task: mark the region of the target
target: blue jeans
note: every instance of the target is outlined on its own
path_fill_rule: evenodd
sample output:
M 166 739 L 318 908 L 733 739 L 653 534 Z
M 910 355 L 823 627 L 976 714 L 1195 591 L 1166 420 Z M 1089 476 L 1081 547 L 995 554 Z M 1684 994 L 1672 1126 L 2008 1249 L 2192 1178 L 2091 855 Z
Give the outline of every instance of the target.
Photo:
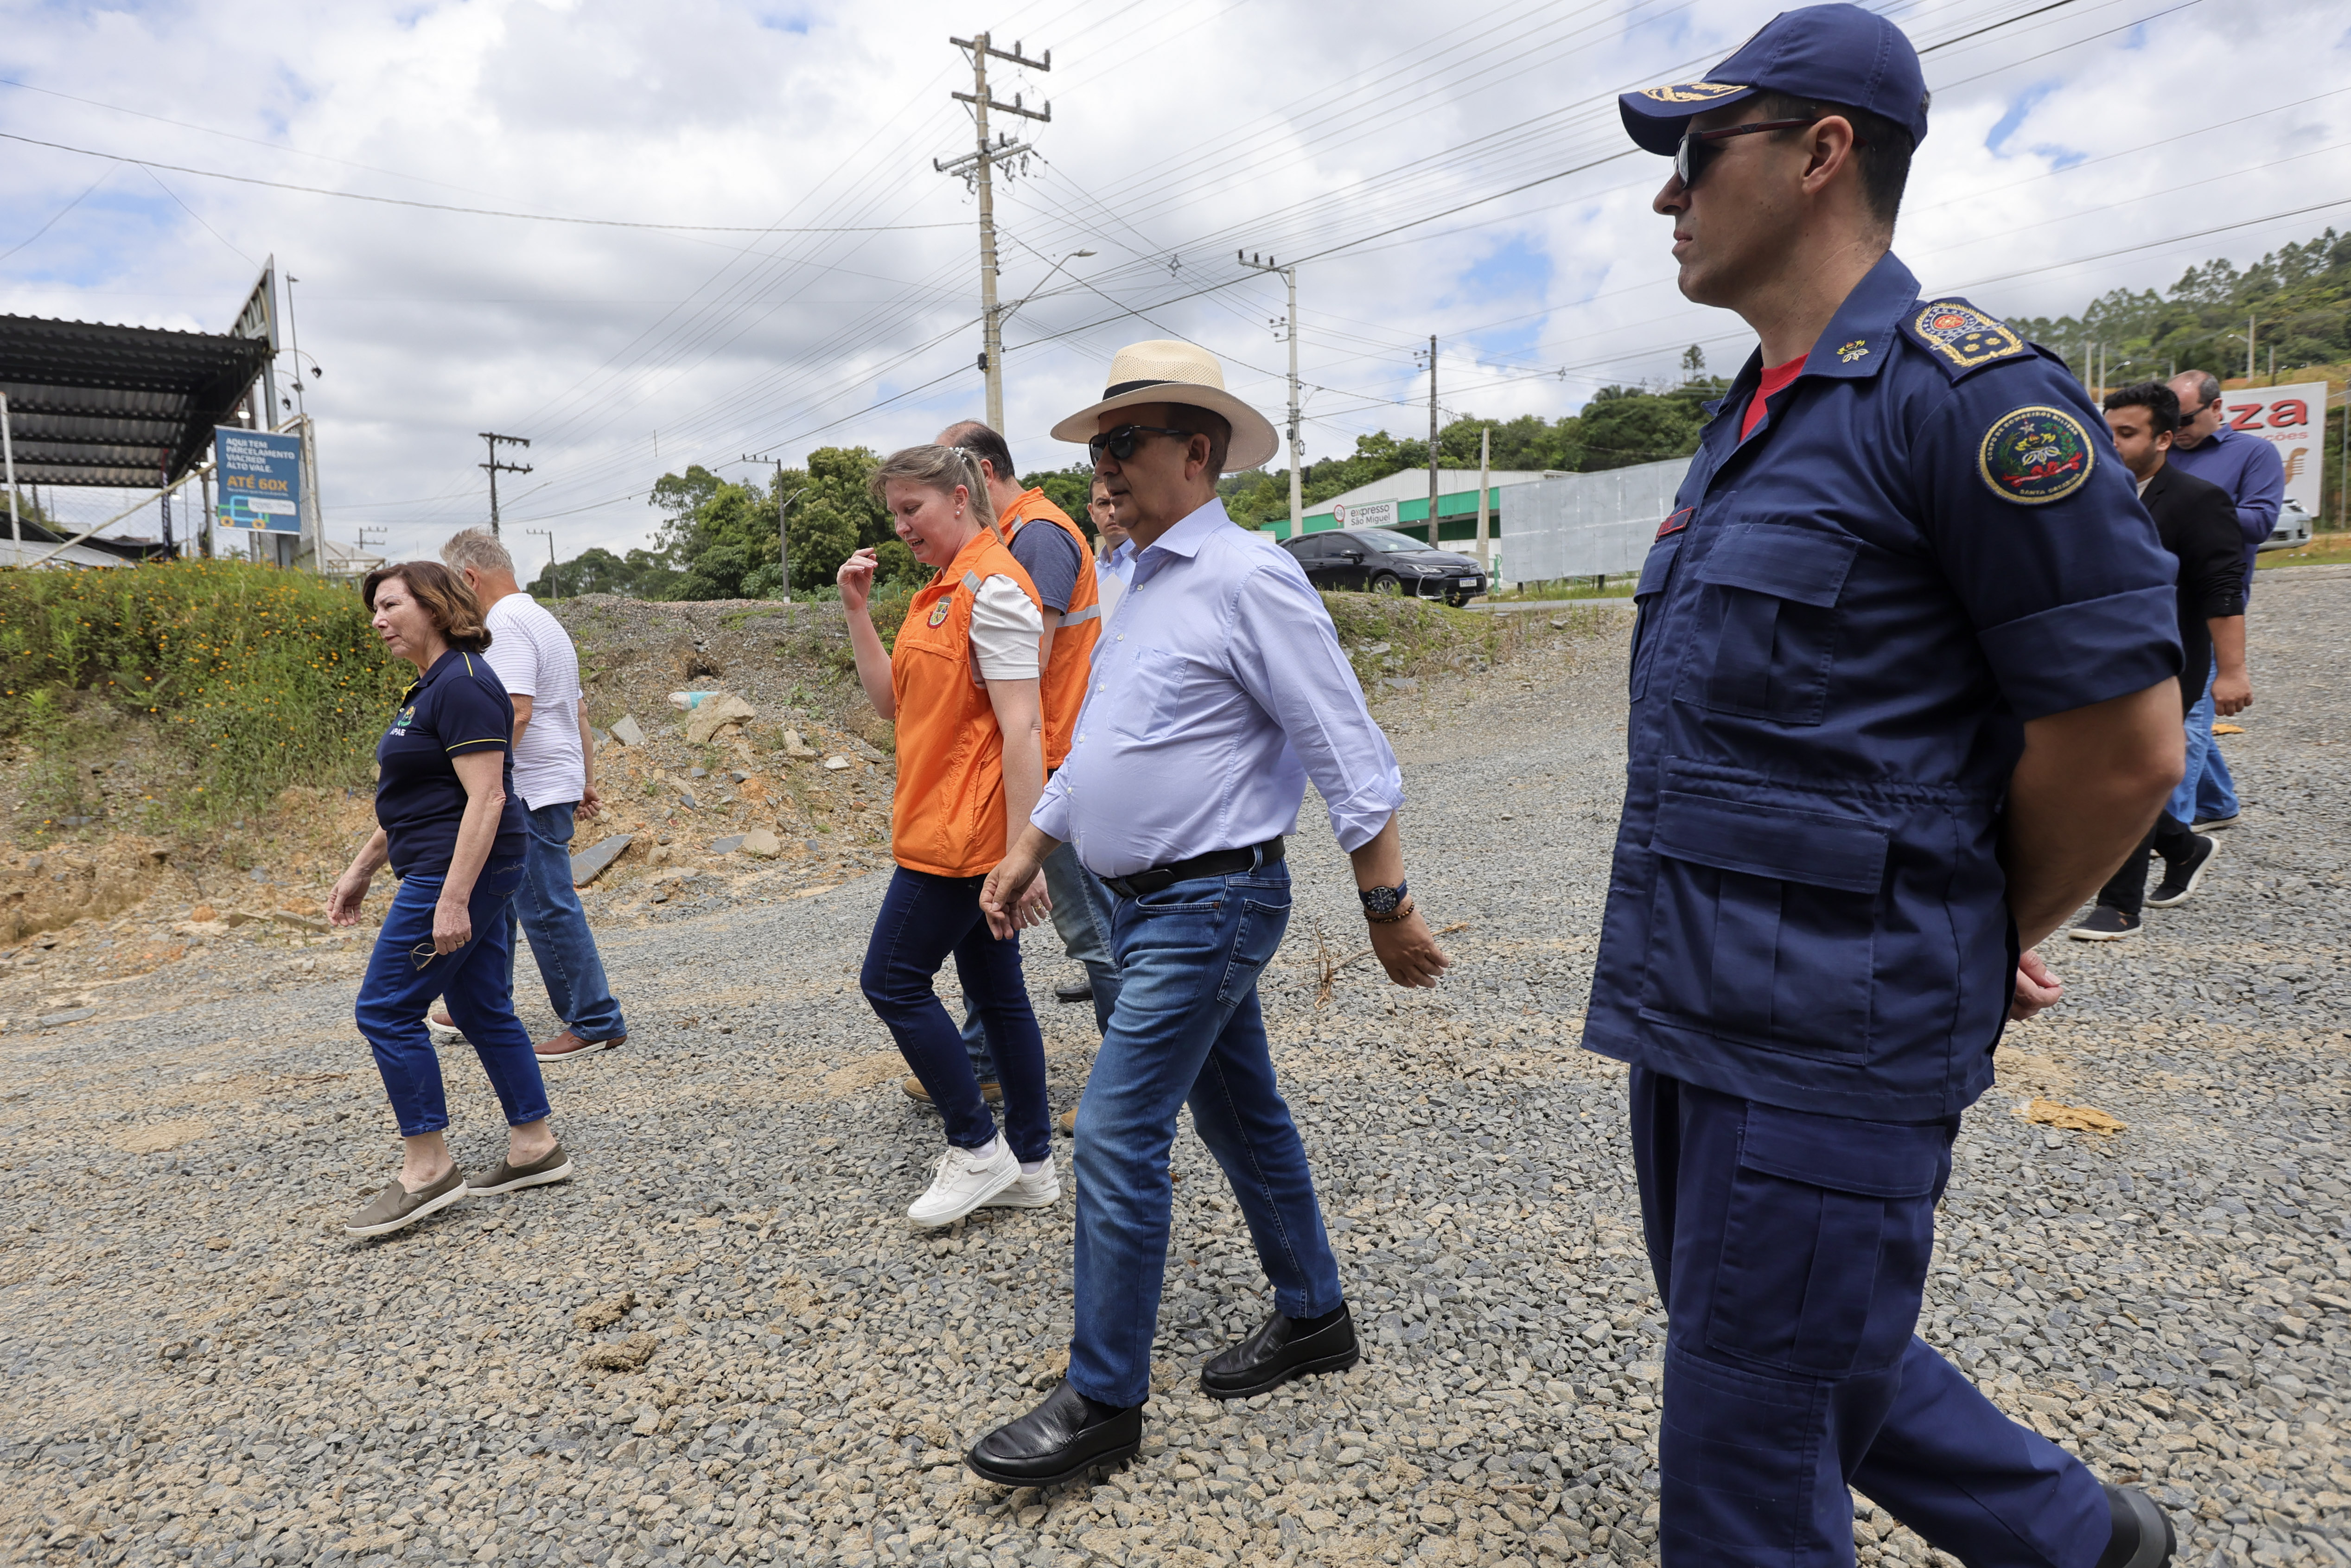
M 434 910 L 444 882 L 440 876 L 410 875 L 398 884 L 360 987 L 354 1015 L 360 1033 L 369 1041 L 403 1138 L 443 1130 L 449 1122 L 439 1060 L 423 1019 L 434 998 L 444 999 L 453 1020 L 474 1049 L 500 1101 L 509 1126 L 546 1119 L 549 1112 L 536 1053 L 511 1005 L 509 903 L 524 878 L 524 861 L 493 859 L 481 871 L 467 904 L 473 936 L 464 946 L 418 965 L 415 949 L 431 949 Z
M 527 936 L 555 1015 L 580 1040 L 600 1041 L 624 1037 L 629 1030 L 610 987 L 572 880 L 569 847 L 574 838 L 576 802 L 559 802 L 527 811 L 526 875 L 513 904 L 513 919 Z M 509 942 L 509 981 L 513 950 Z
M 1343 1292 L 1300 1136 L 1276 1085 L 1256 990 L 1257 978 L 1280 945 L 1291 907 L 1287 865 L 1278 862 L 1249 873 L 1189 881 L 1113 905 L 1113 948 L 1122 978 L 1117 1003 L 1076 1118 L 1075 1311 L 1068 1382 L 1087 1397 L 1119 1408 L 1142 1405 L 1149 1398 L 1150 1360 L 1163 1286 L 1172 1206 L 1169 1158 L 1180 1107 L 1189 1103 L 1196 1129 L 1226 1173 L 1281 1312 L 1292 1318 L 1319 1316 L 1342 1305 Z
M 2217 661 L 2198 703 L 2191 707 L 2187 717 L 2187 756 L 2183 779 L 2165 809 L 2183 824 L 2197 821 L 2224 819 L 2238 814 L 2240 808 L 2231 776 L 2211 728 L 2216 717 L 2212 686 L 2217 677 Z
M 1855 1559 L 1850 1488 L 1865 1493 L 1933 1545 L 1978 1568 L 2091 1568 L 2110 1541 L 2111 1515 L 2099 1483 L 2079 1459 L 2000 1412 L 1968 1377 L 1914 1334 L 1957 1123 L 1885 1124 L 1788 1111 L 1707 1090 L 1636 1066 L 1631 1072 L 1632 1141 L 1650 1261 L 1667 1314 L 1659 1443 L 1661 1561 L 1665 1568 L 1849 1568 Z
M 1089 977 L 1098 1030 L 1106 1034 L 1119 988 L 1119 972 L 1111 949 L 1111 894 L 1100 881 L 1077 860 L 1073 845 L 1063 843 L 1046 858 L 1041 867 L 1052 904 L 1052 922 L 1069 956 L 1081 963 Z M 968 1007 L 962 1035 L 974 1071 L 981 1082 L 996 1082 L 998 1071 L 979 1009 Z
M 1041 1162 L 1051 1154 L 1042 1043 L 1021 970 L 1018 936 L 998 940 L 991 935 L 977 903 L 984 877 L 949 878 L 898 867 L 886 893 L 861 972 L 861 989 L 944 1118 L 949 1144 L 967 1150 L 986 1147 L 997 1132 L 956 1029 L 933 988 L 933 978 L 951 953 L 965 993 L 987 1019 L 994 1038 L 1008 1044 L 1002 1061 L 1006 1137 L 1023 1163 Z

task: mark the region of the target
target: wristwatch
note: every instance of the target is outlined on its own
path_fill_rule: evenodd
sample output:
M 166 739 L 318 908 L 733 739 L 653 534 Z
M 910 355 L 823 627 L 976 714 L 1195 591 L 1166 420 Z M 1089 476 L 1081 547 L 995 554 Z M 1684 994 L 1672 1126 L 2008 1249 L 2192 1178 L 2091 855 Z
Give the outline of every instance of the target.
M 1408 889 L 1408 883 L 1401 882 L 1393 886 L 1379 886 L 1358 889 L 1358 894 L 1368 920 L 1384 922 L 1399 919 Z

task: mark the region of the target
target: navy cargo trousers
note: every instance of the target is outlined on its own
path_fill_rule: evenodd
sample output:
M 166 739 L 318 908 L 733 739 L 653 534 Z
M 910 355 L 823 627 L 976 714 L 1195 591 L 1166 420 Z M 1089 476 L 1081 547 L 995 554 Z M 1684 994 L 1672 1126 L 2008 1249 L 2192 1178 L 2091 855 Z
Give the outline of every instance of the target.
M 1861 1491 L 1932 1544 L 1975 1568 L 2094 1568 L 2112 1535 L 2109 1508 L 2100 1485 L 2080 1460 L 2007 1416 L 1915 1333 L 1957 1121 L 1898 1124 L 1803 1113 L 1719 1093 L 1636 1067 L 1631 1073 L 1631 1129 L 1649 1255 L 1668 1319 L 1660 1447 L 1660 1549 L 1664 1568 L 1844 1568 L 1855 1561 L 1850 1489 Z

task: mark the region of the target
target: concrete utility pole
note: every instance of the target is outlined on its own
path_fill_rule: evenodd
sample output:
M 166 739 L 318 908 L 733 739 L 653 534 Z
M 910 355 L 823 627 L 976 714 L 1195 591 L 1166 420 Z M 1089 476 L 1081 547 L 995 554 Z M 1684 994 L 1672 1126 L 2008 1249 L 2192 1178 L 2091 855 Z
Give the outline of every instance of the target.
M 773 463 L 775 469 L 774 491 L 778 502 L 779 562 L 783 576 L 782 602 L 790 603 L 788 535 L 785 515 L 789 506 L 806 493 L 806 486 L 788 498 L 782 496 L 781 486 L 784 470 L 779 456 L 743 455 L 741 461 L 748 463 Z
M 2257 318 L 2249 314 L 2247 335 L 2247 354 L 2245 376 L 2246 382 L 2250 387 L 2255 373 L 2255 347 Z
M 527 534 L 546 538 L 549 544 L 549 580 L 551 598 L 559 598 L 559 591 L 555 579 L 556 551 L 551 529 L 525 529 Z
M 935 171 L 963 175 L 975 188 L 978 204 L 983 338 L 979 364 L 986 377 L 987 423 L 1004 434 L 1001 326 L 997 290 L 998 271 L 992 200 L 992 168 L 1025 155 L 1031 149 L 1002 136 L 991 145 L 987 115 L 991 110 L 1040 122 L 1051 120 L 1050 101 L 1040 112 L 1025 110 L 1018 94 L 1009 105 L 993 99 L 987 82 L 987 60 L 991 56 L 1031 69 L 1050 70 L 1050 50 L 1040 60 L 1027 59 L 1019 40 L 1009 53 L 992 47 L 989 34 L 981 31 L 969 39 L 950 37 L 950 42 L 971 55 L 975 86 L 972 93 L 954 92 L 952 98 L 973 106 L 977 132 L 975 152 L 947 164 L 933 160 Z
M 1282 329 L 1289 347 L 1289 400 L 1287 434 L 1290 485 L 1289 506 L 1290 537 L 1297 537 L 1302 530 L 1302 485 L 1301 461 L 1301 386 L 1298 354 L 1297 268 L 1294 263 L 1285 268 L 1271 257 L 1262 259 L 1237 252 L 1242 265 L 1257 270 L 1277 273 L 1285 278 L 1288 290 L 1288 312 Z
M 1491 595 L 1493 586 L 1489 570 L 1489 539 L 1490 438 L 1490 426 L 1480 431 L 1479 481 L 1477 529 L 1477 559 L 1481 576 L 1487 577 L 1488 594 Z
M 500 471 L 525 474 L 534 471 L 530 465 L 518 465 L 498 462 L 496 447 L 502 443 L 527 447 L 530 445 L 530 439 L 484 432 L 479 434 L 488 444 L 489 461 L 478 465 L 488 471 L 490 486 L 490 518 L 494 537 L 499 537 L 501 529 L 497 497 L 496 476 Z
M 1427 543 L 1431 549 L 1439 548 L 1438 524 L 1439 480 L 1437 379 L 1437 337 L 1432 333 L 1429 342 L 1429 506 Z

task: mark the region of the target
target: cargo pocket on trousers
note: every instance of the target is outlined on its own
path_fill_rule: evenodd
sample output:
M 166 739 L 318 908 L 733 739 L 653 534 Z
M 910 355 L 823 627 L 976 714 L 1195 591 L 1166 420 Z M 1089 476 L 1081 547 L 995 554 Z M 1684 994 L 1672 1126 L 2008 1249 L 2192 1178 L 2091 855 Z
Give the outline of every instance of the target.
M 1888 831 L 1865 821 L 1783 807 L 1729 800 L 1667 789 L 1660 793 L 1651 849 L 1656 859 L 1650 938 L 1641 1002 L 1644 1017 L 1821 1057 L 1860 1060 L 1869 1051 L 1873 1007 L 1876 916 L 1888 841 Z
M 1773 1369 L 1827 1378 L 1872 1374 L 1894 1365 L 1914 1332 L 1932 1247 L 1935 1203 L 1948 1175 L 1950 1127 L 1945 1124 L 1896 1124 L 1816 1115 L 1750 1103 L 1725 1217 L 1719 1261 L 1704 1337 L 1709 1347 Z
M 1693 647 L 1676 695 L 1711 710 L 1807 726 L 1822 722 L 1836 642 L 1836 604 L 1860 541 L 1854 536 L 1772 524 L 1745 524 L 1726 532 L 1694 567 L 1704 590 L 1697 612 Z

